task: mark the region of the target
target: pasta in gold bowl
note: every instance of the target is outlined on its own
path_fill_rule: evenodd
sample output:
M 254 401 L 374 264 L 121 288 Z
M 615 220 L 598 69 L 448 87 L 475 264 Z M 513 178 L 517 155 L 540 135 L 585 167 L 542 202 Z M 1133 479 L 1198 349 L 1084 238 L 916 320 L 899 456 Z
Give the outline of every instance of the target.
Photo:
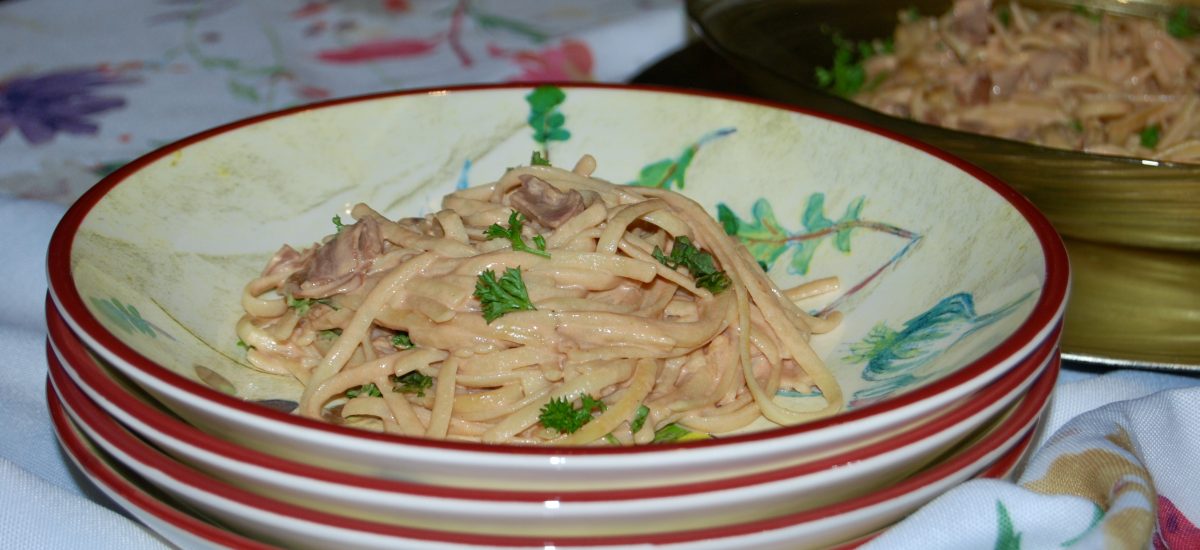
M 834 0 L 690 0 L 689 16 L 707 42 L 739 68 L 755 91 L 766 97 L 819 109 L 896 131 L 949 151 L 992 172 L 1033 200 L 1063 235 L 1084 241 L 1188 252 L 1200 249 L 1200 101 L 1196 60 L 1200 52 L 1200 11 L 1194 2 L 1175 0 L 888 0 L 866 2 Z
M 57 230 L 48 255 L 53 305 L 85 345 L 191 425 L 232 443 L 297 462 L 366 475 L 453 487 L 548 490 L 676 486 L 803 464 L 901 433 L 956 410 L 973 395 L 1057 344 L 1069 273 L 1059 237 L 1039 211 L 1000 181 L 951 155 L 886 132 L 779 105 L 675 90 L 605 85 L 500 85 L 355 97 L 273 113 L 207 131 L 157 151 L 115 172 L 72 207 Z M 963 431 L 988 419 L 953 419 Z

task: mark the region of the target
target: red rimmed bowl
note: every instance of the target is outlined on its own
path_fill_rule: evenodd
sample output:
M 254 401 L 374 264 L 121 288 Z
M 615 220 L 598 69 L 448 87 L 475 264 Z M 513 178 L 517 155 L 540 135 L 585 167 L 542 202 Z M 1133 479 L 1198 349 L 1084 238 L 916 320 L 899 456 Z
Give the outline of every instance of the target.
M 652 546 L 668 548 L 719 548 L 818 547 L 854 539 L 889 525 L 956 484 L 976 476 L 1005 477 L 1014 472 L 1029 445 L 1058 375 L 1057 353 L 1025 397 L 1005 417 L 934 464 L 882 490 L 814 510 L 724 526 L 665 533 L 605 536 L 499 536 L 475 529 L 452 531 L 396 526 L 299 507 L 291 503 L 257 495 L 181 464 L 142 441 L 105 414 L 88 415 L 88 398 L 63 377 L 56 379 L 49 399 L 57 430 L 71 453 L 77 453 L 81 434 L 73 431 L 73 425 L 107 455 L 152 486 L 255 539 L 292 547 L 325 547 L 329 545 L 368 548 L 544 548 L 548 545 L 567 548 L 620 548 Z
M 53 311 L 49 311 L 50 333 L 48 353 L 52 377 L 62 393 L 78 404 L 77 411 L 87 417 L 108 415 L 188 466 L 254 493 L 316 509 L 393 524 L 495 534 L 560 536 L 650 533 L 738 523 L 816 508 L 871 493 L 911 474 L 1010 413 L 1032 383 L 1050 365 L 1055 346 L 1043 348 L 1016 367 L 1009 376 L 971 396 L 965 403 L 915 428 L 862 447 L 804 464 L 745 476 L 683 485 L 611 490 L 503 491 L 444 487 L 367 477 L 301 464 L 241 447 L 191 427 L 158 407 L 119 375 L 102 366 L 68 333 Z
M 789 231 L 781 249 L 767 252 L 771 276 L 785 286 L 810 278 L 838 274 L 846 289 L 827 299 L 845 314 L 841 328 L 813 343 L 849 397 L 845 412 L 803 425 L 695 442 L 635 448 L 539 448 L 442 442 L 373 433 L 314 421 L 268 407 L 295 401 L 298 385 L 246 368 L 233 329 L 242 287 L 282 242 L 311 242 L 328 232 L 328 217 L 352 200 L 384 205 L 391 217 L 425 211 L 461 181 L 472 186 L 529 157 L 528 87 L 502 86 L 412 92 L 356 98 L 276 113 L 215 129 L 158 150 L 112 174 L 72 206 L 53 236 L 49 252 L 50 292 L 57 309 L 88 347 L 193 425 L 238 444 L 297 461 L 379 477 L 462 487 L 566 489 L 668 485 L 732 477 L 808 462 L 908 428 L 996 381 L 1048 341 L 1063 313 L 1069 274 L 1061 242 L 1044 217 L 1006 185 L 952 156 L 883 131 L 822 115 L 767 103 L 669 90 L 600 86 L 565 86 L 561 109 L 572 138 L 551 144 L 556 159 L 591 154 L 600 160 L 599 178 L 629 182 L 665 157 L 687 172 L 687 195 L 714 211 L 721 205 L 750 228 L 760 223 Z M 837 243 L 821 244 L 815 220 L 843 212 L 862 221 Z M 811 233 L 818 243 L 811 255 L 795 247 Z M 728 181 L 746 182 L 734 191 Z

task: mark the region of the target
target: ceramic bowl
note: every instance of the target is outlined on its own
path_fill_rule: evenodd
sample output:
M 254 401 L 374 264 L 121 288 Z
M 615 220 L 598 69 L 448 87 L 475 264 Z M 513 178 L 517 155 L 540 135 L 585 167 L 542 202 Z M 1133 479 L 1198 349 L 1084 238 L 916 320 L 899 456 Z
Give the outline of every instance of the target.
M 443 442 L 380 434 L 317 422 L 278 410 L 292 408 L 301 388 L 295 381 L 247 369 L 234 330 L 242 287 L 282 243 L 311 243 L 330 231 L 329 218 L 357 200 L 376 205 L 388 217 L 430 212 L 447 191 L 491 181 L 508 166 L 526 162 L 535 143 L 528 124 L 530 87 L 504 86 L 418 91 L 353 98 L 256 117 L 186 138 L 125 166 L 94 187 L 69 210 L 54 233 L 48 254 L 49 288 L 56 307 L 86 345 L 190 423 L 232 442 L 293 460 L 380 477 L 462 487 L 569 489 L 671 485 L 740 475 L 801 463 L 906 427 L 992 383 L 1047 341 L 1061 317 L 1069 283 L 1063 244 L 1046 219 L 1019 194 L 988 174 L 941 151 L 875 128 L 781 105 L 672 90 L 593 85 L 563 87 L 560 108 L 570 139 L 546 143 L 554 158 L 597 157 L 599 178 L 633 183 L 652 166 L 672 165 L 680 178 L 663 182 L 681 190 L 714 212 L 722 208 L 742 239 L 759 239 L 753 228 L 771 227 L 779 238 L 755 252 L 781 286 L 836 273 L 846 289 L 811 307 L 834 307 L 845 315 L 840 328 L 814 343 L 848 396 L 845 412 L 807 424 L 703 441 L 631 448 L 540 448 Z M 833 218 L 849 225 L 832 232 Z
M 757 92 L 774 99 L 794 103 L 903 133 L 951 152 L 991 172 L 1030 198 L 1051 220 L 1064 236 L 1093 241 L 1152 248 L 1200 251 L 1200 165 L 1162 162 L 1061 150 L 943 128 L 885 115 L 825 91 L 816 84 L 815 68 L 830 66 L 835 47 L 822 26 L 838 29 L 850 41 L 891 37 L 900 12 L 912 8 L 923 14 L 946 14 L 954 2 L 949 0 L 689 0 L 687 8 L 690 20 L 703 40 L 739 68 Z M 1037 8 L 1074 9 L 1083 4 L 1089 9 L 1165 19 L 1186 3 L 1175 0 L 1023 0 L 1020 4 Z
M 984 430 L 1016 402 L 1051 361 L 1055 345 L 1047 345 L 1014 369 L 1009 376 L 971 396 L 966 403 L 913 429 L 859 448 L 799 466 L 717 481 L 629 490 L 553 491 L 498 491 L 450 488 L 358 476 L 297 463 L 234 445 L 190 426 L 156 407 L 119 375 L 99 365 L 69 333 L 51 309 L 49 362 L 56 386 L 75 396 L 76 410 L 85 416 L 108 415 L 178 460 L 222 480 L 258 494 L 312 508 L 394 524 L 517 535 L 598 535 L 660 532 L 744 522 L 828 505 L 878 490 L 920 468 L 976 431 Z
M 946 458 L 883 490 L 818 509 L 732 525 L 673 532 L 626 535 L 549 537 L 491 534 L 481 530 L 450 531 L 382 524 L 362 518 L 349 518 L 258 495 L 206 475 L 170 458 L 123 428 L 120 424 L 104 414 L 86 415 L 87 397 L 60 376 L 49 399 L 59 435 L 65 440 L 80 439 L 80 434 L 72 431 L 66 417 L 113 460 L 169 496 L 255 540 L 297 548 L 337 546 L 351 548 L 544 548 L 550 545 L 563 548 L 623 548 L 651 546 L 667 548 L 764 548 L 822 546 L 860 537 L 888 525 L 954 485 L 981 474 L 1006 476 L 1018 464 L 1038 423 L 1057 378 L 1058 364 L 1055 359 L 1011 413 L 983 434 L 949 453 Z

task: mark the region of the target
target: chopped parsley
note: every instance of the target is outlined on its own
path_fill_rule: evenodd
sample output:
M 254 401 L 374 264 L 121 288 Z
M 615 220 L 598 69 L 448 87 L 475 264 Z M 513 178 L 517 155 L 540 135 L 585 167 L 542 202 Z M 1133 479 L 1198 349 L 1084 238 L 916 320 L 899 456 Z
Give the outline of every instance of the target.
M 345 392 L 345 395 L 350 398 L 354 398 L 362 396 L 373 397 L 382 397 L 382 394 L 375 383 L 368 383 L 359 387 L 350 389 Z
M 708 253 L 693 245 L 689 238 L 685 236 L 680 236 L 675 239 L 670 256 L 665 255 L 661 249 L 656 246 L 652 254 L 654 258 L 668 267 L 675 269 L 681 266 L 685 267 L 695 280 L 697 287 L 703 288 L 715 294 L 727 289 L 732 284 L 726 273 L 717 269 L 713 257 Z
M 675 423 L 670 423 L 656 431 L 652 443 L 667 443 L 679 441 L 683 438 L 693 433 L 689 430 Z
M 548 258 L 550 254 L 545 251 L 546 247 L 545 239 L 540 235 L 536 235 L 532 238 L 535 248 L 530 247 L 523 239 L 522 232 L 524 217 L 520 212 L 514 210 L 510 213 L 507 229 L 499 224 L 493 224 L 486 229 L 485 234 L 488 240 L 501 238 L 509 240 L 514 251 L 522 251 Z
M 393 376 L 392 380 L 394 384 L 393 391 L 401 393 L 410 393 L 414 394 L 418 397 L 424 397 L 426 389 L 430 389 L 433 385 L 434 378 L 415 370 L 398 377 Z
M 1074 8 L 1075 13 L 1096 22 L 1100 21 L 1102 17 L 1102 12 L 1098 10 L 1089 8 L 1089 7 L 1082 5 L 1075 5 Z
M 1189 8 L 1185 7 L 1180 7 L 1171 15 L 1166 24 L 1166 30 L 1173 37 L 1181 39 L 1187 39 L 1195 36 L 1200 29 L 1191 21 Z
M 818 86 L 843 97 L 850 97 L 864 89 L 870 89 L 879 83 L 885 75 L 878 75 L 875 80 L 868 83 L 864 62 L 873 56 L 894 51 L 894 44 L 890 38 L 882 42 L 868 41 L 852 41 L 845 38 L 838 32 L 823 28 L 823 32 L 828 32 L 835 47 L 832 68 L 816 67 L 815 74 Z
M 541 151 L 534 151 L 532 154 L 530 164 L 534 166 L 551 166 L 550 161 L 542 155 Z
M 313 305 L 320 304 L 333 307 L 329 299 L 299 299 L 289 296 L 287 300 L 288 307 L 295 309 L 300 316 L 306 315 Z
M 433 386 L 434 378 L 423 374 L 418 371 L 411 371 L 401 376 L 389 375 L 389 381 L 393 384 L 392 391 L 398 393 L 409 393 L 414 394 L 418 397 L 424 397 L 425 391 Z M 364 397 L 382 397 L 382 393 L 375 383 L 368 383 L 361 386 L 347 390 L 345 394 L 347 398 Z
M 603 412 L 607 406 L 601 401 L 596 399 L 589 395 L 585 394 L 580 397 L 580 405 L 577 409 L 572 402 L 565 397 L 553 398 L 540 409 L 539 422 L 545 427 L 564 434 L 573 433 L 592 420 L 594 412 Z
M 645 405 L 641 405 L 636 411 L 633 417 L 630 421 L 630 429 L 631 433 L 637 433 L 642 429 L 650 411 L 650 409 Z
M 498 280 L 493 270 L 486 270 L 479 274 L 476 284 L 474 296 L 480 300 L 484 318 L 489 323 L 509 312 L 524 310 L 536 310 L 530 299 L 519 267 L 515 268 L 507 268 L 502 276 Z
M 1161 131 L 1161 127 L 1157 123 L 1144 128 L 1139 135 L 1141 146 L 1147 149 L 1155 149 L 1159 143 Z
M 1012 20 L 1012 12 L 1009 6 L 1000 6 L 997 10 L 996 14 L 998 19 L 1002 26 L 1006 28 L 1010 27 Z
M 398 332 L 392 336 L 391 341 L 392 345 L 397 348 L 404 349 L 410 348 L 414 346 L 412 340 L 407 332 Z
M 236 344 L 239 348 L 242 348 L 246 350 L 252 349 L 252 346 L 251 346 L 243 340 L 244 339 L 239 338 Z
M 319 337 L 324 340 L 333 340 L 341 335 L 341 329 L 330 329 L 326 330 L 321 330 L 318 334 Z
M 332 223 L 334 224 L 336 231 L 340 233 L 346 226 L 343 223 L 339 215 L 334 215 L 332 218 Z

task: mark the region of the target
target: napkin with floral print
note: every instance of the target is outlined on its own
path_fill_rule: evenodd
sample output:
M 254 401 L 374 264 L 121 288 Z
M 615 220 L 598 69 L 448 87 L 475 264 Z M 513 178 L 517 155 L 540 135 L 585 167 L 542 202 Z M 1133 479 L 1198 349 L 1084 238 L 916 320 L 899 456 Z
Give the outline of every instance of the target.
M 208 128 L 265 112 L 326 99 L 384 91 L 463 84 L 526 81 L 623 81 L 684 44 L 686 24 L 680 0 L 356 0 L 297 0 L 258 2 L 231 0 L 112 0 L 97 2 L 0 0 L 0 188 L 1 193 L 68 204 L 103 175 L 159 146 Z
M 1001 550 L 1056 548 L 1157 549 L 1200 549 L 1200 477 L 1194 468 L 1200 463 L 1200 379 L 1134 371 L 1120 372 L 1059 382 L 1051 408 L 1046 441 L 1042 442 L 1015 483 L 996 480 L 969 481 L 943 495 L 863 547 L 871 549 L 917 548 L 928 549 L 987 548 Z

